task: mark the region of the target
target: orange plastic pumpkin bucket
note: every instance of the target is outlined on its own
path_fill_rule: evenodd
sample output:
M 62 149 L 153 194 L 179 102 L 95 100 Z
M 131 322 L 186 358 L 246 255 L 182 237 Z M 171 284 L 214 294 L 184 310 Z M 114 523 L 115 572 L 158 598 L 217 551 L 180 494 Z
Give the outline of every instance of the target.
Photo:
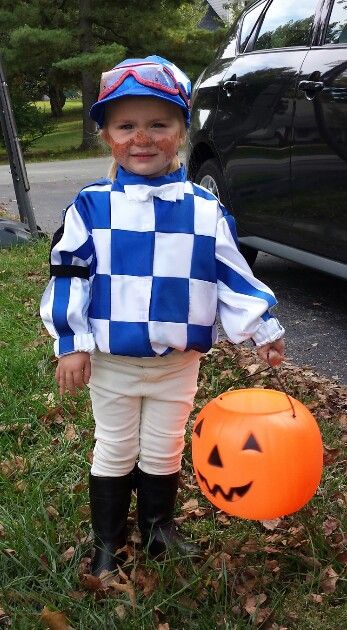
M 323 446 L 320 431 L 312 414 L 302 403 L 280 391 L 254 388 L 227 392 L 212 400 L 200 411 L 194 424 L 192 438 L 192 459 L 197 480 L 203 494 L 218 508 L 231 515 L 249 519 L 267 520 L 290 514 L 300 509 L 312 498 L 320 482 L 323 464 Z

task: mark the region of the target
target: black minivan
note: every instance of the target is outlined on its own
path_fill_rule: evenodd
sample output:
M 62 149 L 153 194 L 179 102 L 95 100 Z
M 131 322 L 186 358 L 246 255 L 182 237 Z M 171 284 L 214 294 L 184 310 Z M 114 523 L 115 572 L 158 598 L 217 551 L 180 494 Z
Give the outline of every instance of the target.
M 218 51 L 216 58 L 199 77 L 193 92 L 192 119 L 188 145 L 188 170 L 190 178 L 215 193 L 236 218 L 242 250 L 251 265 L 259 249 L 347 279 L 347 0 L 257 0 L 247 7 Z

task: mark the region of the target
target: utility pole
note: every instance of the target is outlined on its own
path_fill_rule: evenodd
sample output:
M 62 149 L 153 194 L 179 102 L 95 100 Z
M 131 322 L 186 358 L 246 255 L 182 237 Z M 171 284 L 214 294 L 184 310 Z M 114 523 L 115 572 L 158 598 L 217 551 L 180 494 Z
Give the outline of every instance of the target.
M 0 121 L 7 151 L 17 202 L 20 218 L 22 222 L 27 224 L 34 239 L 37 239 L 39 235 L 29 192 L 30 188 L 25 165 L 15 123 L 11 105 L 9 93 L 0 56 Z

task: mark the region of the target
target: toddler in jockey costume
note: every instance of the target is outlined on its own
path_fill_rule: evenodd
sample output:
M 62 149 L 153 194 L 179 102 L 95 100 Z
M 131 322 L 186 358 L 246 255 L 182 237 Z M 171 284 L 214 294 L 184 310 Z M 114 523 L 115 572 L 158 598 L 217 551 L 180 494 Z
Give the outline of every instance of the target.
M 190 81 L 174 64 L 158 56 L 150 56 L 144 59 L 128 59 L 102 75 L 98 101 L 91 108 L 90 115 L 98 124 L 102 138 L 111 147 L 114 161 L 110 176 L 84 187 L 65 211 L 63 224 L 53 237 L 50 259 L 51 279 L 42 298 L 41 316 L 49 332 L 55 339 L 54 347 L 58 362 L 56 377 L 61 392 L 75 393 L 77 388 L 89 386 L 95 425 L 95 447 L 89 480 L 91 516 L 95 539 L 92 573 L 97 576 L 104 570 L 115 570 L 120 558 L 116 552 L 126 544 L 127 518 L 133 487 L 137 490 L 138 522 L 143 544 L 154 557 L 173 547 L 184 555 L 195 555 L 199 550 L 193 542 L 184 540 L 173 521 L 186 424 L 196 392 L 200 358 L 216 341 L 216 312 L 231 343 L 252 339 L 261 358 L 279 364 L 284 356 L 283 328 L 268 310 L 277 303 L 273 292 L 255 277 L 239 251 L 234 219 L 213 194 L 186 179 L 186 170 L 177 157 L 178 150 L 185 142 L 190 119 L 189 109 L 191 92 Z

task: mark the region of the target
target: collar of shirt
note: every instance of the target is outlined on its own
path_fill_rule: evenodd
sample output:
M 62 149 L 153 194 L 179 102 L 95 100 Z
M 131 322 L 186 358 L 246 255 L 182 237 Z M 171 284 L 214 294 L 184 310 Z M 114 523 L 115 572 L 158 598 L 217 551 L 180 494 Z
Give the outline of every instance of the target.
M 186 177 L 185 167 L 182 164 L 181 167 L 173 172 L 159 177 L 151 178 L 126 171 L 121 167 L 118 167 L 116 178 L 112 189 L 123 189 L 127 199 L 137 201 L 147 201 L 154 197 L 158 197 L 166 201 L 174 201 L 184 198 L 184 192 Z

